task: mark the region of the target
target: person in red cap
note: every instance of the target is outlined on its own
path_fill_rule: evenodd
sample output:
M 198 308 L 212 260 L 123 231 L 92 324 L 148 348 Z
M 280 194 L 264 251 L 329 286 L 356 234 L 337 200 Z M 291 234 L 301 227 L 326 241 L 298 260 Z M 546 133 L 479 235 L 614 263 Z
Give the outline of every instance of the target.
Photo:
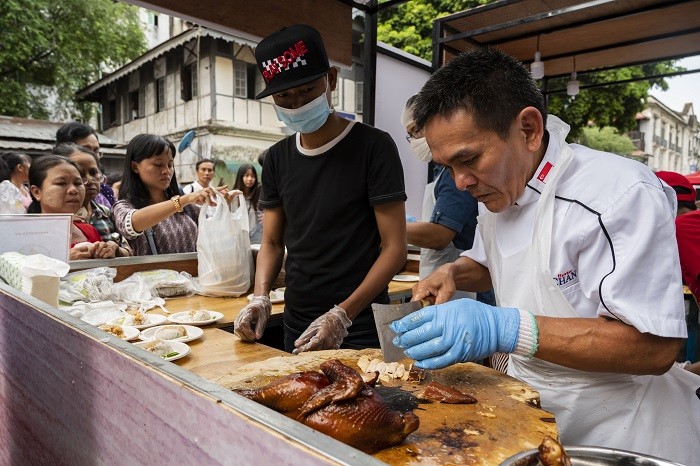
M 338 83 L 338 70 L 330 66 L 321 36 L 314 28 L 306 25 L 295 25 L 281 29 L 261 41 L 254 54 L 267 87 L 256 98 L 271 96 L 279 120 L 296 133 L 272 146 L 264 160 L 260 206 L 265 211 L 261 247 L 257 257 L 254 296 L 235 321 L 235 333 L 246 342 L 261 338 L 271 311 L 269 292 L 280 270 L 286 247 L 284 330 L 285 351 L 299 352 L 322 349 L 380 347 L 370 303 L 389 303 L 387 284 L 406 262 L 405 191 L 402 166 L 396 145 L 386 132 L 340 116 L 331 106 L 331 96 Z
M 687 178 L 679 173 L 667 171 L 660 171 L 655 174 L 676 192 L 678 207 L 675 223 L 676 227 L 676 234 L 683 280 L 696 297 L 700 299 L 700 211 L 696 211 L 696 192 L 693 186 Z

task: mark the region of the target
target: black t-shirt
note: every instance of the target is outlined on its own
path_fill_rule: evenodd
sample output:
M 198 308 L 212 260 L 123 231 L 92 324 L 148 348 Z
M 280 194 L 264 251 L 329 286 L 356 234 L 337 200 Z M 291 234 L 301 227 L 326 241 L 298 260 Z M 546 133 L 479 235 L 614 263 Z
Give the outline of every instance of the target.
M 302 333 L 313 320 L 347 298 L 361 283 L 380 253 L 380 237 L 373 209 L 375 205 L 406 200 L 403 171 L 397 148 L 388 133 L 358 122 L 350 127 L 338 138 L 310 155 L 302 154 L 297 147 L 297 135 L 290 136 L 271 147 L 264 163 L 260 204 L 261 209 L 282 206 L 286 217 L 284 240 L 287 249 L 285 306 L 284 321 L 287 326 Z M 371 309 L 367 308 L 356 317 L 349 331 L 354 334 L 376 331 Z M 388 303 L 387 288 L 372 301 L 379 303 Z

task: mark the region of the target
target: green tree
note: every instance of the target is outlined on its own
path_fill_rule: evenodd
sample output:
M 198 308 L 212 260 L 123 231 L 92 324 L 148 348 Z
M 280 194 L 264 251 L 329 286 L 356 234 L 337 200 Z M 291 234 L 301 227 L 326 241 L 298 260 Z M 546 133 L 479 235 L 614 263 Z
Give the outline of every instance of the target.
M 580 143 L 593 149 L 609 152 L 628 157 L 631 156 L 635 149 L 635 145 L 629 137 L 625 135 L 621 135 L 616 128 L 609 126 L 602 127 L 592 126 L 583 127 L 579 138 Z
M 549 94 L 547 105 L 549 112 L 560 117 L 572 127 L 568 140 L 575 140 L 579 135 L 581 129 L 591 124 L 601 127 L 612 126 L 622 132 L 636 129 L 636 115 L 643 110 L 649 90 L 655 86 L 667 91 L 668 85 L 663 78 L 643 80 L 622 84 L 616 84 L 581 90 L 577 96 L 571 97 L 565 93 L 566 83 L 569 77 L 552 79 L 547 85 L 549 90 L 563 90 L 560 92 Z M 601 84 L 660 74 L 684 69 L 669 62 L 660 62 L 653 64 L 649 64 L 604 71 L 578 76 L 581 86 Z
M 405 51 L 430 61 L 432 57 L 432 29 L 434 20 L 441 17 L 481 5 L 489 3 L 494 0 L 413 0 L 382 11 L 378 17 L 378 40 L 392 45 Z
M 89 103 L 75 101 L 75 92 L 100 77 L 102 69 L 113 69 L 122 65 L 144 52 L 146 48 L 145 38 L 138 20 L 138 11 L 136 7 L 111 0 L 1 0 L 0 5 L 0 29 L 2 33 L 0 44 L 0 114 L 21 117 L 48 118 L 54 109 L 58 110 L 60 118 L 90 118 L 92 107 Z
M 568 140 L 577 140 L 581 130 L 591 122 L 599 126 L 612 126 L 623 132 L 634 129 L 636 124 L 635 115 L 643 110 L 649 89 L 655 85 L 666 91 L 668 86 L 664 79 L 653 79 L 582 90 L 575 98 L 569 97 L 564 91 L 550 95 L 548 99 L 548 112 L 558 115 L 572 127 Z M 495 0 L 412 0 L 381 12 L 378 18 L 378 39 L 396 47 L 430 61 L 432 57 L 432 26 L 435 19 L 484 4 L 491 3 Z M 670 62 L 657 63 L 606 71 L 578 77 L 582 86 L 622 80 L 674 71 L 683 70 Z M 547 86 L 549 90 L 565 89 L 568 77 L 551 79 Z

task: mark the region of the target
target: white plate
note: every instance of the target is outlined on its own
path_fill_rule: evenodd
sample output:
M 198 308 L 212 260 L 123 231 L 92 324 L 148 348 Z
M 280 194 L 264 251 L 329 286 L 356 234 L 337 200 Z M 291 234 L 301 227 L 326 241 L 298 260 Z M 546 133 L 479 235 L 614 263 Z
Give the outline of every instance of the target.
M 140 330 L 159 325 L 166 321 L 166 317 L 162 315 L 158 314 L 145 314 L 146 324 L 136 325 L 131 324 L 125 326 L 131 326 L 135 328 Z M 115 318 L 107 322 L 108 324 L 115 325 L 119 325 L 124 326 L 124 319 L 128 319 L 128 316 L 120 316 L 122 317 Z
M 214 323 L 223 318 L 223 314 L 215 311 L 205 310 L 212 315 L 212 319 L 207 320 L 203 321 L 192 321 L 188 319 L 188 315 L 189 311 L 178 312 L 174 314 L 170 314 L 167 319 L 171 322 L 182 324 L 187 324 L 191 325 L 200 326 L 206 325 Z
M 417 282 L 420 280 L 418 275 L 395 275 L 392 279 L 393 281 L 408 282 Z
M 126 326 L 116 325 L 119 327 L 123 330 L 124 334 L 124 338 L 120 338 L 125 341 L 129 341 L 133 340 L 139 336 L 140 332 L 136 327 L 130 326 Z M 111 335 L 113 335 L 113 334 L 109 332 L 105 332 Z
M 189 325 L 180 325 L 186 329 L 187 334 L 186 336 L 170 340 L 164 340 L 167 341 L 184 342 L 188 342 L 199 338 L 203 335 L 203 331 L 201 328 Z M 175 325 L 161 325 L 163 326 L 153 327 L 147 329 L 140 333 L 140 339 L 146 341 L 150 341 L 156 339 L 156 333 L 160 329 L 169 328 L 167 327 L 172 327 Z
M 164 341 L 164 343 L 168 344 L 172 351 L 177 351 L 179 354 L 166 358 L 162 358 L 167 361 L 171 361 L 182 358 L 187 355 L 190 351 L 190 347 L 186 344 L 181 342 L 173 341 Z M 134 343 L 135 346 L 141 347 L 150 342 L 146 341 Z

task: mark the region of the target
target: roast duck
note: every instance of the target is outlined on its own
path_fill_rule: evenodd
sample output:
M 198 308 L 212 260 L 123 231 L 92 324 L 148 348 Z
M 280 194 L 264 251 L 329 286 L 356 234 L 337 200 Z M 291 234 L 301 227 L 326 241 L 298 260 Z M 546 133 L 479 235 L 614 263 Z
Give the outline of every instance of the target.
M 321 372 L 309 371 L 295 373 L 278 379 L 267 385 L 257 389 L 237 389 L 232 391 L 277 411 L 310 427 L 369 454 L 399 444 L 419 427 L 419 418 L 411 411 L 403 413 L 391 409 L 380 396 L 372 385 L 376 380 L 376 376 L 365 381 L 356 371 L 344 365 L 338 360 L 329 360 L 320 365 Z

